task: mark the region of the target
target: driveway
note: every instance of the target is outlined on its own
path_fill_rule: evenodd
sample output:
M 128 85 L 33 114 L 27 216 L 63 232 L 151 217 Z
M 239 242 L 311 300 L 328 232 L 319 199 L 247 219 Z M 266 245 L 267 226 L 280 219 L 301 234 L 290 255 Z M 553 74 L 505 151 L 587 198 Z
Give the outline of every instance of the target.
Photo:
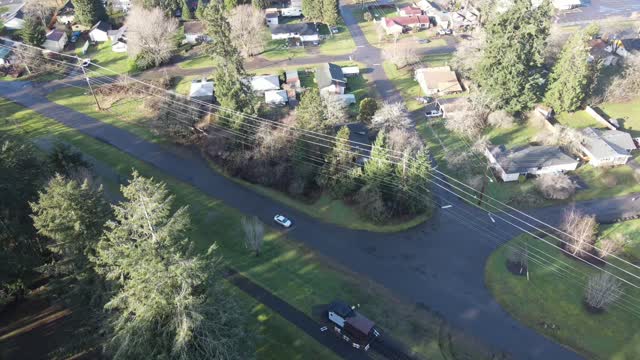
M 484 285 L 484 262 L 497 246 L 517 235 L 520 231 L 498 220 L 493 224 L 485 212 L 447 199 L 455 203 L 452 208 L 441 210 L 427 223 L 402 233 L 384 234 L 350 230 L 319 221 L 241 186 L 212 170 L 198 153 L 177 152 L 163 146 L 147 142 L 122 129 L 108 125 L 86 115 L 48 101 L 42 94 L 43 88 L 36 92 L 31 84 L 22 82 L 0 83 L 0 95 L 119 149 L 154 166 L 165 173 L 194 186 L 208 195 L 221 200 L 244 213 L 258 216 L 269 224 L 274 213 L 285 213 L 295 221 L 291 236 L 356 272 L 368 277 L 390 289 L 405 300 L 422 305 L 440 313 L 453 325 L 463 329 L 488 344 L 521 359 L 580 359 L 577 354 L 551 341 L 518 323 L 500 308 Z M 608 219 L 630 211 L 640 212 L 640 203 L 625 198 L 612 200 L 606 199 L 588 203 L 588 207 Z M 564 208 L 556 207 L 538 211 L 551 221 L 559 219 Z

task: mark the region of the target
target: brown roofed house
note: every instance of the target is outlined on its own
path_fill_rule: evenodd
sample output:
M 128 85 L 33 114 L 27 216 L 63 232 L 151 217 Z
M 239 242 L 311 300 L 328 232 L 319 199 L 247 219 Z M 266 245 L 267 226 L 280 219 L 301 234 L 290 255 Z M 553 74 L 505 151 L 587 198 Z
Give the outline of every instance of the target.
M 440 66 L 442 67 L 421 68 L 416 70 L 415 74 L 415 78 L 419 83 L 422 90 L 425 95 L 446 94 L 450 94 L 459 93 L 463 91 L 462 87 L 459 82 L 456 73 L 448 66 Z

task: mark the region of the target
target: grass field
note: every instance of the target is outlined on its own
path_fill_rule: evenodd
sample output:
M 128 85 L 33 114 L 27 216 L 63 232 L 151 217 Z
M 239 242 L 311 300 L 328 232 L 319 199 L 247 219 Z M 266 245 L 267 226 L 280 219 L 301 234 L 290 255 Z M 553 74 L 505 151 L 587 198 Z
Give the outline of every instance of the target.
M 261 257 L 252 256 L 243 245 L 240 223 L 241 214 L 187 184 L 178 181 L 104 143 L 85 136 L 54 121 L 43 117 L 12 103 L 4 102 L 0 104 L 0 131 L 12 136 L 32 140 L 42 137 L 54 137 L 71 145 L 111 168 L 125 179 L 135 167 L 142 175 L 167 183 L 168 188 L 176 197 L 176 206 L 189 205 L 192 223 L 192 229 L 188 235 L 198 250 L 205 250 L 214 242 L 219 245 L 219 252 L 229 264 L 243 274 L 306 313 L 312 314 L 313 307 L 340 298 L 351 303 L 360 303 L 362 311 L 414 351 L 429 359 L 449 359 L 454 354 L 469 358 L 487 358 L 486 349 L 457 332 L 450 329 L 436 316 L 419 307 L 401 302 L 383 288 L 351 273 L 320 257 L 298 242 L 288 239 L 282 232 L 269 230 L 266 235 Z M 258 357 L 262 359 L 331 359 L 335 357 L 313 340 L 254 301 L 251 316 L 252 325 L 261 329 L 258 338 Z
M 128 73 L 132 67 L 131 63 L 126 52 L 122 53 L 113 52 L 111 49 L 111 41 L 99 43 L 97 46 L 90 46 L 87 53 L 83 56 L 80 51 L 82 47 L 80 44 L 76 50 L 77 55 L 84 58 L 90 58 L 92 62 L 100 66 L 105 67 L 119 74 Z M 89 76 L 96 76 L 105 75 L 112 76 L 114 73 L 103 70 L 97 69 L 91 69 L 98 71 L 100 74 L 89 72 Z
M 485 282 L 498 302 L 517 319 L 534 329 L 578 351 L 588 358 L 599 359 L 631 360 L 640 358 L 640 314 L 630 313 L 627 309 L 640 296 L 640 291 L 628 285 L 624 285 L 625 298 L 601 314 L 590 314 L 582 304 L 585 283 L 588 277 L 600 271 L 594 267 L 570 258 L 561 253 L 555 246 L 548 245 L 527 236 L 522 236 L 510 241 L 511 245 L 528 244 L 530 257 L 528 269 L 530 277 L 512 275 L 506 268 L 506 260 L 507 246 L 500 247 L 488 260 L 485 270 Z M 640 224 L 638 220 L 601 227 L 600 235 L 608 236 L 613 232 L 623 232 L 632 239 L 632 245 L 628 247 L 628 252 L 636 252 L 640 243 Z M 637 270 L 614 259 L 612 263 L 625 269 L 637 272 Z M 609 264 L 604 268 L 613 271 Z

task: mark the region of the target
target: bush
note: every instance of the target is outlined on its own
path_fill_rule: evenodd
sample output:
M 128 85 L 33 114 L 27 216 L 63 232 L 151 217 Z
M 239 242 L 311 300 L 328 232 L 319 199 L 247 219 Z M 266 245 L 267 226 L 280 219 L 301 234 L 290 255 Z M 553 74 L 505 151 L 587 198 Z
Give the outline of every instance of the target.
M 369 219 L 377 223 L 381 223 L 388 219 L 389 215 L 383 200 L 381 191 L 377 187 L 369 186 L 364 186 L 356 195 L 356 199 L 360 213 Z
M 619 233 L 615 233 L 610 237 L 603 239 L 599 242 L 599 249 L 598 249 L 600 257 L 603 258 L 607 257 L 611 255 L 615 255 L 623 250 L 625 246 L 629 243 L 629 239 L 624 235 Z
M 600 311 L 604 311 L 608 306 L 612 304 L 620 298 L 622 294 L 622 287 L 619 281 L 609 273 L 600 273 L 591 277 L 588 282 L 585 291 L 584 300 L 586 304 L 591 310 Z
M 560 174 L 544 174 L 538 177 L 534 182 L 537 190 L 547 199 L 560 199 L 562 200 L 567 199 L 575 193 L 577 187 L 574 181 L 566 174 L 558 173 Z
M 487 119 L 488 123 L 492 126 L 498 128 L 511 128 L 515 126 L 515 120 L 510 114 L 503 110 L 498 110 L 490 113 Z

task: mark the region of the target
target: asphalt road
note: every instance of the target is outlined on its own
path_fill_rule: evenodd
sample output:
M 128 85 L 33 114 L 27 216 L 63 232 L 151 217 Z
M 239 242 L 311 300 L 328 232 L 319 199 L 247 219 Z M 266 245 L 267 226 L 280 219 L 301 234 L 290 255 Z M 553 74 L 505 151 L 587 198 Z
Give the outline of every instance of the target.
M 124 130 L 108 125 L 86 115 L 48 101 L 41 90 L 26 82 L 2 82 L 0 86 L 0 95 L 119 149 L 154 166 L 165 173 L 194 186 L 204 192 L 247 214 L 254 214 L 269 224 L 274 213 L 284 213 L 293 219 L 295 225 L 290 231 L 290 235 L 322 254 L 385 286 L 404 299 L 427 307 L 442 314 L 453 325 L 461 328 L 492 346 L 522 359 L 579 359 L 577 354 L 549 340 L 515 321 L 496 303 L 484 285 L 484 265 L 487 258 L 498 245 L 509 240 L 520 231 L 498 220 L 494 224 L 484 211 L 462 205 L 451 196 L 443 202 L 455 204 L 452 208 L 441 210 L 427 223 L 402 233 L 384 234 L 350 230 L 322 222 L 247 189 L 211 170 L 206 161 L 196 153 L 178 152 L 160 145 L 149 143 Z M 640 203 L 626 199 L 606 200 L 587 202 L 589 211 L 608 219 L 630 212 L 640 212 Z M 551 220 L 560 220 L 563 207 L 538 210 Z
M 622 20 L 633 19 L 640 19 L 640 0 L 583 0 L 583 6 L 567 11 L 560 12 L 557 17 L 557 22 L 562 25 L 585 24 L 608 19 L 618 19 Z

